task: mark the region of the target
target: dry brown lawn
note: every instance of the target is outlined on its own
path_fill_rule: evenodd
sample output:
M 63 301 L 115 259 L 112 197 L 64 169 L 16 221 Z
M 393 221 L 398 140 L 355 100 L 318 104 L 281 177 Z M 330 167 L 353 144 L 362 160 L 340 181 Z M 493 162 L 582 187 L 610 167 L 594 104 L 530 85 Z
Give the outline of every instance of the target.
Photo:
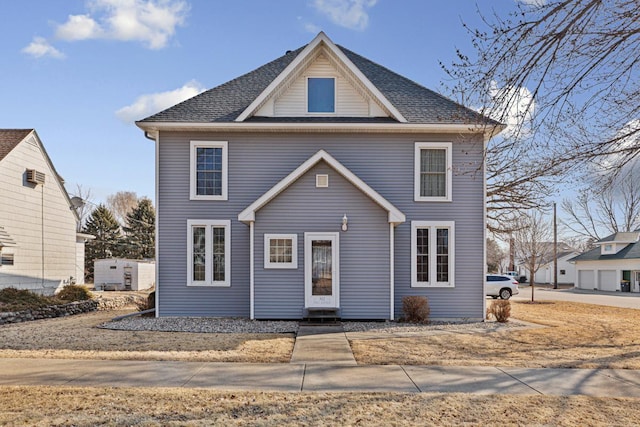
M 640 424 L 640 406 L 637 399 L 545 396 L 484 396 L 465 394 L 342 393 L 223 392 L 199 389 L 155 388 L 144 389 L 121 388 L 22 387 L 0 387 L 0 425 L 61 426 L 127 426 L 132 425 L 155 426 L 199 425 L 232 426 L 258 425 L 263 426 L 321 426 L 352 425 L 375 426 L 432 425 L 569 426 L 631 426 Z
M 600 306 L 578 303 L 546 301 L 532 304 L 528 302 L 512 302 L 512 317 L 547 327 L 522 330 L 504 330 L 500 332 L 485 334 L 453 334 L 424 336 L 416 338 L 406 338 L 352 339 L 351 344 L 355 357 L 359 364 L 467 365 L 574 368 L 607 368 L 640 369 L 640 310 Z
M 120 331 L 101 329 L 94 327 L 117 316 L 131 311 L 100 311 L 73 316 L 13 324 L 0 326 L 0 357 L 103 359 L 209 361 L 228 362 L 289 363 L 295 339 L 292 334 L 221 334 L 139 331 Z
M 262 426 L 303 425 L 365 425 L 369 426 L 430 425 L 625 426 L 640 425 L 640 399 L 598 398 L 582 396 L 489 395 L 425 393 L 417 394 L 391 393 L 314 393 L 226 392 L 201 389 L 13 386 L 0 386 L 0 425 L 66 426 L 123 425 L 162 426 L 189 425 L 258 425 Z M 546 326 L 527 330 L 514 329 L 482 334 L 455 333 L 407 338 L 384 338 L 351 341 L 359 364 L 426 364 L 519 366 L 636 368 L 640 367 L 640 310 L 623 309 L 562 302 L 533 304 L 513 302 L 513 317 Z M 33 357 L 258 362 L 289 362 L 294 340 L 290 334 L 210 334 L 163 332 L 136 332 L 96 329 L 95 326 L 123 312 L 97 312 L 77 316 L 0 326 L 0 357 Z

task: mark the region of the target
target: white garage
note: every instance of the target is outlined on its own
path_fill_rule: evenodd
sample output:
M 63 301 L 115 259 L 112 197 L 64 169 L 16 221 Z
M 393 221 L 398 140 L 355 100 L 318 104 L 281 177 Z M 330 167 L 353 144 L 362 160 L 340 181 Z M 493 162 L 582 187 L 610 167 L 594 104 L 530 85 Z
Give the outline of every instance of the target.
M 599 270 L 598 273 L 598 289 L 605 291 L 614 291 L 619 290 L 619 283 L 617 279 L 617 274 L 616 270 Z
M 578 278 L 577 287 L 581 289 L 588 289 L 593 290 L 595 287 L 595 277 L 594 270 L 578 270 Z

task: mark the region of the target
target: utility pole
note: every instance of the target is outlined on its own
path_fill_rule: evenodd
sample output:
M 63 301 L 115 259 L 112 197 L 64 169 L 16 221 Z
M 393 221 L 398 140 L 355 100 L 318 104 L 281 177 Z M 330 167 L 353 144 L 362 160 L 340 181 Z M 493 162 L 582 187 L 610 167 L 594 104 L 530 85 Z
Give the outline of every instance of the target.
M 556 201 L 553 204 L 553 225 L 554 231 L 553 229 L 554 235 L 554 263 L 553 261 L 554 269 L 554 284 L 553 289 L 558 289 L 558 264 L 557 243 L 558 245 L 557 238 L 557 224 L 556 205 Z

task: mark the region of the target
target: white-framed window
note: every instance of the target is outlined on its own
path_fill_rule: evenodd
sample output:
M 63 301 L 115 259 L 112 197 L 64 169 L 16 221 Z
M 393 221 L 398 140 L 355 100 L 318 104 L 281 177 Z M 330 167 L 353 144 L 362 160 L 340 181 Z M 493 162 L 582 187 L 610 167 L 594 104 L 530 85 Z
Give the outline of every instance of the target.
M 454 287 L 455 247 L 455 225 L 453 221 L 411 221 L 411 287 Z
M 414 201 L 450 202 L 452 199 L 452 144 L 449 142 L 415 142 L 414 189 Z
M 335 77 L 307 77 L 307 113 L 336 113 L 336 81 Z
M 272 269 L 297 269 L 298 265 L 297 254 L 298 250 L 296 234 L 264 234 L 264 269 Z
M 228 142 L 224 141 L 191 141 L 190 146 L 190 200 L 227 200 L 228 174 Z
M 188 269 L 187 286 L 230 286 L 231 282 L 230 258 L 231 228 L 231 220 L 187 220 L 187 248 L 188 258 L 187 263 Z

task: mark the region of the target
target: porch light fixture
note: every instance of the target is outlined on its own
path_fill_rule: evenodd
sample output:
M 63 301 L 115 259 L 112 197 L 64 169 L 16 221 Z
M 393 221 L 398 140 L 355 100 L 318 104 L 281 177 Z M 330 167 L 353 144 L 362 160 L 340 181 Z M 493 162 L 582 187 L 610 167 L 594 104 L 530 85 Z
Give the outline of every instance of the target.
M 341 228 L 343 232 L 346 232 L 348 229 L 348 218 L 346 214 L 345 213 L 342 219 L 342 226 Z

